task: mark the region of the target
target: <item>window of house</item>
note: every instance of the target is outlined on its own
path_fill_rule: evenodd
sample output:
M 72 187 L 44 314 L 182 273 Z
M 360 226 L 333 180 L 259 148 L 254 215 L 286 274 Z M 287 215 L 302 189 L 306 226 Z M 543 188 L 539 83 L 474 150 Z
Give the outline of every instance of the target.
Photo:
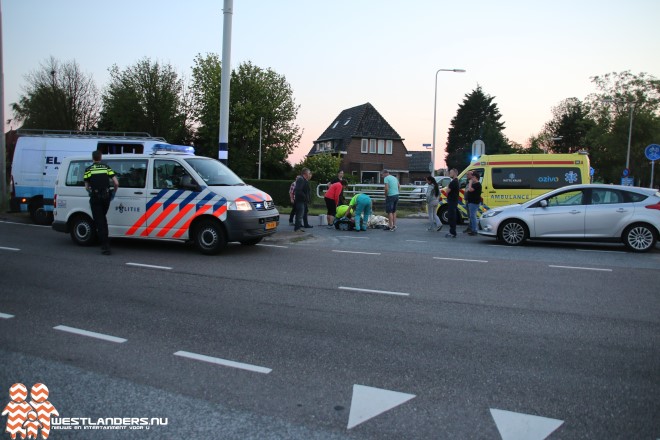
M 336 121 L 335 122 L 332 127 L 332 129 L 336 128 L 339 122 L 338 120 Z
M 368 153 L 368 139 L 362 139 L 361 142 L 361 153 Z
M 376 152 L 376 140 L 374 139 L 370 139 L 370 146 L 369 153 L 373 153 L 374 155 Z
M 330 141 L 326 142 L 326 149 L 327 151 L 331 151 L 332 149 L 332 143 L 333 142 Z
M 393 141 L 391 140 L 387 140 L 386 143 L 386 154 L 393 154 Z
M 344 124 L 344 126 L 348 125 L 350 123 L 351 119 L 351 117 L 348 117 Z
M 385 141 L 383 140 L 378 140 L 378 154 L 384 154 L 385 145 Z

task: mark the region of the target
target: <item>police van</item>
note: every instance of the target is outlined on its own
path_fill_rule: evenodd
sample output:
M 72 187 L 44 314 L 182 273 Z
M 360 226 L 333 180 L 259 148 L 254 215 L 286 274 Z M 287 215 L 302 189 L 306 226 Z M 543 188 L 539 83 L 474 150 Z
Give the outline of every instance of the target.
M 105 155 L 111 154 L 140 153 L 149 152 L 154 145 L 167 142 L 163 138 L 153 137 L 146 133 L 83 132 L 48 130 L 20 130 L 12 162 L 10 185 L 11 194 L 10 205 L 13 211 L 28 212 L 36 224 L 48 224 L 52 223 L 53 199 L 56 178 L 63 160 L 70 155 L 90 155 L 95 150 L 99 150 Z
M 482 202 L 479 213 L 495 207 L 525 202 L 533 198 L 560 187 L 573 184 L 590 183 L 590 169 L 589 158 L 585 152 L 569 154 L 522 154 L 500 155 L 484 155 L 474 161 L 458 176 L 460 189 L 459 202 L 460 221 L 468 218 L 467 205 L 465 201 L 465 189 L 467 185 L 467 179 L 466 175 L 468 171 L 475 171 L 479 172 L 482 189 Z M 446 187 L 441 192 L 441 203 L 437 212 L 443 224 L 448 224 L 448 207 L 446 199 Z
M 152 154 L 128 154 L 107 156 L 101 161 L 113 169 L 119 182 L 119 188 L 113 196 L 107 216 L 110 237 L 162 239 L 192 241 L 203 254 L 215 254 L 222 250 L 228 242 L 239 242 L 246 245 L 255 245 L 265 237 L 275 233 L 279 223 L 279 214 L 271 197 L 263 191 L 248 185 L 218 160 L 194 155 L 193 147 L 158 144 L 153 147 Z M 88 195 L 84 187 L 83 173 L 92 162 L 90 155 L 70 157 L 62 161 L 55 185 L 53 230 L 70 234 L 73 241 L 80 245 L 93 245 L 97 240 Z

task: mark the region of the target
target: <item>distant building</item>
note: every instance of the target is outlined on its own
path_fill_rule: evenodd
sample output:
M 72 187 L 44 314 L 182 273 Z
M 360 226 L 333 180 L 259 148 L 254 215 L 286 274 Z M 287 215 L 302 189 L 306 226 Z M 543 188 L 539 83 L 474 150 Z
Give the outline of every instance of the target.
M 431 174 L 431 170 L 430 166 L 432 157 L 431 151 L 411 151 L 409 155 L 409 173 L 411 183 L 425 182 L 425 177 Z
M 386 168 L 404 184 L 411 183 L 408 152 L 401 137 L 369 102 L 362 105 L 344 110 L 333 120 L 325 131 L 318 137 L 308 155 L 328 153 L 339 155 L 342 159 L 341 168 L 345 173 L 355 176 L 361 183 L 382 183 L 381 171 Z

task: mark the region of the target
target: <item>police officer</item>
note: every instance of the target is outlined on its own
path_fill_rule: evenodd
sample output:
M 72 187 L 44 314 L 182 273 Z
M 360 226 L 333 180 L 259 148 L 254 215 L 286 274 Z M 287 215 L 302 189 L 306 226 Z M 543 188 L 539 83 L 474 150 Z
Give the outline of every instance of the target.
M 90 195 L 90 205 L 93 217 L 101 244 L 102 250 L 102 254 L 109 255 L 110 251 L 108 233 L 108 227 L 106 215 L 108 211 L 111 199 L 110 186 L 110 179 L 114 186 L 114 192 L 118 189 L 118 181 L 113 170 L 105 164 L 101 163 L 102 155 L 101 151 L 97 150 L 92 153 L 93 164 L 86 169 L 84 175 L 84 181 L 86 189 Z

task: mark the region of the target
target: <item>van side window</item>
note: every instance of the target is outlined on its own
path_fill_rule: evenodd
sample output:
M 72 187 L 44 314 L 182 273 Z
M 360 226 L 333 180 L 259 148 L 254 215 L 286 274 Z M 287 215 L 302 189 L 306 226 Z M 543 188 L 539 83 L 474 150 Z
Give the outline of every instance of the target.
M 147 159 L 124 160 L 112 159 L 104 160 L 102 161 L 112 168 L 116 175 L 120 188 L 144 188 L 146 183 L 147 163 Z
M 568 185 L 582 183 L 581 170 L 577 167 L 508 167 L 504 168 L 492 168 L 492 180 L 493 188 L 498 189 L 541 189 L 550 190 L 559 188 Z
M 118 142 L 99 142 L 97 148 L 99 150 L 105 155 L 108 154 L 124 154 L 128 153 L 139 154 L 143 154 L 144 146 L 140 143 Z
M 66 177 L 65 186 L 84 186 L 84 173 L 86 168 L 93 164 L 91 160 L 89 161 L 71 161 L 68 168 Z
M 155 189 L 184 189 L 182 184 L 185 179 L 181 179 L 185 176 L 190 176 L 189 174 L 181 164 L 175 161 L 169 160 L 154 160 L 153 184 Z M 189 183 L 192 180 L 188 179 Z

